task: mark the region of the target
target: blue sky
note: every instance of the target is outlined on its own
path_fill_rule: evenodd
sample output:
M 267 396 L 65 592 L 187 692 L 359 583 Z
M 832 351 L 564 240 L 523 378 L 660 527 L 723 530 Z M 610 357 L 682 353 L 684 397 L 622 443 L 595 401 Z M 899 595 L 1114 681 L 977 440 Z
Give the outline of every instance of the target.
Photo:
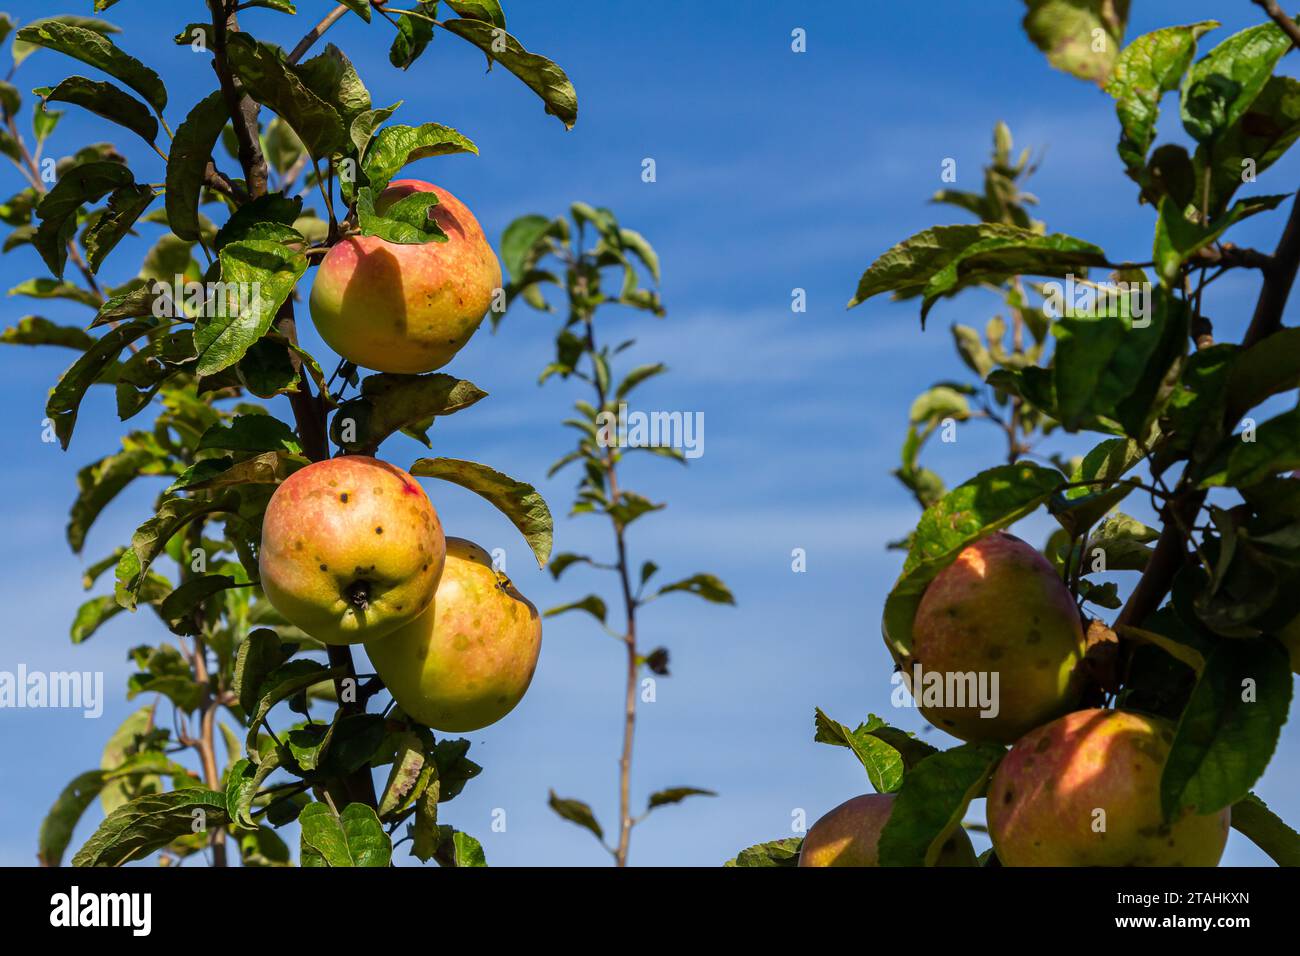
M 890 662 L 879 636 L 879 612 L 902 558 L 884 547 L 914 524 L 917 509 L 891 476 L 912 398 L 931 382 L 962 375 L 945 327 L 957 320 L 982 327 L 997 303 L 981 292 L 939 304 L 922 334 L 915 304 L 878 301 L 844 311 L 861 270 L 893 243 L 935 222 L 963 221 L 960 212 L 926 206 L 946 157 L 958 160 L 958 188 L 978 189 L 995 121 L 1006 120 L 1020 145 L 1046 151 L 1032 187 L 1049 228 L 1100 243 L 1114 260 L 1148 258 L 1152 219 L 1118 165 L 1113 104 L 1096 89 L 1052 70 L 1019 29 L 1020 4 L 941 1 L 917 4 L 659 3 L 607 0 L 570 15 L 560 3 L 507 2 L 511 33 L 565 67 L 579 91 L 580 121 L 569 133 L 503 70 L 484 76 L 478 51 L 444 34 L 408 74 L 386 63 L 391 28 L 347 17 L 328 36 L 351 55 L 378 105 L 405 100 L 394 121 L 447 123 L 473 138 L 482 155 L 421 161 L 410 173 L 443 184 L 473 208 L 493 243 L 517 214 L 560 214 L 574 199 L 607 206 L 650 239 L 663 259 L 666 320 L 610 311 L 604 335 L 639 339 L 628 362 L 667 361 L 672 372 L 642 387 L 637 408 L 704 412 L 706 452 L 687 469 L 657 458 L 632 456 L 627 483 L 670 507 L 633 527 L 632 560 L 656 560 L 666 581 L 707 569 L 734 588 L 737 609 L 672 596 L 644 610 L 644 644 L 671 648 L 672 672 L 641 711 L 633 785 L 635 803 L 662 786 L 705 786 L 721 794 L 658 810 L 633 835 L 633 863 L 717 865 L 748 844 L 789 835 L 794 812 L 812 819 L 869 786 L 849 752 L 812 743 L 814 706 L 853 726 L 872 712 L 944 744 L 915 712 L 890 707 Z M 45 392 L 70 360 L 67 352 L 10 349 L 0 355 L 0 443 L 8 450 L 0 490 L 0 524 L 11 543 L 0 599 L 8 614 L 0 669 L 104 670 L 108 705 L 100 721 L 57 710 L 0 713 L 0 865 L 33 862 L 37 825 L 60 788 L 78 772 L 97 766 L 104 738 L 137 703 L 123 701 L 127 648 L 167 636 L 150 613 L 120 617 L 78 648 L 67 637 L 84 567 L 62 538 L 78 467 L 113 450 L 120 430 L 108 391 L 87 399 L 70 452 L 40 441 Z M 444 810 L 443 819 L 481 838 L 490 864 L 601 864 L 608 859 L 590 837 L 546 808 L 547 788 L 590 802 L 608 830 L 615 822 L 623 650 L 581 615 L 546 622 L 541 662 L 527 699 L 503 722 L 469 736 L 484 773 Z M 608 529 L 595 519 L 565 519 L 572 476 L 543 477 L 572 439 L 560 425 L 581 383 L 534 383 L 551 356 L 555 317 L 518 310 L 494 337 L 482 330 L 447 369 L 484 387 L 491 397 L 434 429 L 437 453 L 486 462 L 539 485 L 557 514 L 556 549 L 604 554 Z M 116 40 L 167 78 L 172 128 L 213 85 L 207 60 L 169 42 L 201 6 L 123 0 L 106 15 L 126 31 Z M 511 577 L 542 609 L 612 583 L 578 568 L 557 584 L 534 566 L 516 533 L 492 508 L 456 488 L 427 483 L 448 532 L 507 550 Z M 1206 42 L 1259 21 L 1250 3 L 1142 0 L 1128 34 L 1219 15 L 1226 25 Z M 158 483 L 146 479 L 121 497 L 90 533 L 85 564 L 124 542 L 147 513 Z M 953 482 L 1001 459 L 997 437 L 974 423 L 951 445 L 934 445 L 926 462 Z M 1258 792 L 1293 822 L 1300 820 L 1300 729 L 1290 725 Z M 69 108 L 53 144 L 59 154 L 111 136 L 158 182 L 162 163 L 99 119 Z M 1222 339 L 1238 338 L 1255 300 L 1252 277 L 1230 276 L 1210 288 L 1207 306 Z M 292 46 L 325 4 L 301 0 L 298 18 L 248 10 L 242 22 L 261 37 Z M 18 72 L 19 89 L 53 84 L 69 72 L 70 60 L 39 51 Z M 73 323 L 89 318 L 78 306 L 8 299 L 5 325 L 30 312 Z M 44 270 L 27 246 L 0 259 L 4 289 Z M 1230 238 L 1271 249 L 1282 213 L 1253 219 Z M 144 240 L 120 246 L 103 270 L 111 283 L 126 279 Z M 1288 191 L 1300 167 L 1293 156 L 1270 171 L 1258 192 Z M 1266 858 L 1234 832 L 1224 863 L 1259 864 Z M 404 437 L 387 443 L 383 456 L 405 467 L 424 450 Z M 52 11 L 47 3 L 9 2 L 8 12 L 25 21 Z M 1035 517 L 1020 532 L 1040 544 L 1051 526 Z M 330 355 L 304 321 L 305 343 L 330 367 Z M 1180 134 L 1171 97 L 1161 127 L 1166 139 Z M 790 312 L 792 289 L 807 290 L 807 313 Z M 791 52 L 791 30 L 807 30 L 807 53 Z M 806 549 L 807 573 L 791 573 L 793 548 Z M 657 182 L 641 181 L 644 158 L 656 160 Z M 506 810 L 506 832 L 491 831 L 493 810 Z M 0 170 L 12 192 L 21 186 L 16 172 Z M 93 807 L 75 842 L 98 822 Z M 1057 447 L 1090 448 L 1087 437 Z

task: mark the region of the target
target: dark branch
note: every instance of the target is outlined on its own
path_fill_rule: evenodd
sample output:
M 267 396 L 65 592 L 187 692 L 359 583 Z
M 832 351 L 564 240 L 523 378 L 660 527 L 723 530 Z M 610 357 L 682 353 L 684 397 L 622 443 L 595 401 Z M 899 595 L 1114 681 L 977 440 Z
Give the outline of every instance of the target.
M 1300 46 L 1300 27 L 1283 11 L 1275 0 L 1252 0 L 1255 4 L 1263 9 L 1292 40 L 1294 45 Z

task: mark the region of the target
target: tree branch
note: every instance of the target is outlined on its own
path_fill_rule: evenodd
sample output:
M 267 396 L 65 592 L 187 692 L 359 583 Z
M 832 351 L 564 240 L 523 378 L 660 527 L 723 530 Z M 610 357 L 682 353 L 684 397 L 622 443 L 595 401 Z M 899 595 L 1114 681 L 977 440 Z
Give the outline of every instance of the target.
M 1251 323 L 1242 342 L 1243 347 L 1250 347 L 1280 329 L 1283 312 L 1300 265 L 1300 194 L 1298 194 L 1285 229 L 1271 260 Z
M 287 61 L 292 64 L 296 64 L 315 42 L 321 36 L 339 19 L 347 13 L 349 8 L 344 3 L 339 3 L 327 14 L 320 21 L 311 31 L 304 35 L 287 57 Z

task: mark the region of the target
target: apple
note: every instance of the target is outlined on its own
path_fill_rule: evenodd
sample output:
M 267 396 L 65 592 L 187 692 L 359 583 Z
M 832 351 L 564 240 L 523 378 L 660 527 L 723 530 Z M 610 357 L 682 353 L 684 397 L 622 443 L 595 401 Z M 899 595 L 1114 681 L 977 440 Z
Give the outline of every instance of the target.
M 836 807 L 819 819 L 808 831 L 803 842 L 798 863 L 799 867 L 874 867 L 879 865 L 877 854 L 879 837 L 892 811 L 894 794 L 868 794 L 855 797 Z M 936 866 L 977 866 L 977 858 L 970 840 L 962 827 L 956 827 L 944 843 L 936 862 Z
M 946 692 L 927 707 L 922 685 L 911 688 L 924 716 L 934 725 L 965 741 L 1010 744 L 1028 731 L 1076 707 L 1081 690 L 1073 676 L 1085 652 L 1082 622 L 1073 598 L 1051 564 L 1032 545 L 1000 531 L 980 539 L 961 551 L 954 562 L 937 575 L 923 595 L 914 619 L 910 657 L 899 661 L 906 677 L 913 677 L 917 667 L 949 687 L 972 691 L 981 679 L 995 706 L 986 708 L 968 691 L 962 700 Z
M 489 554 L 471 541 L 448 536 L 445 567 L 431 606 L 418 618 L 377 641 L 367 644 L 366 651 L 377 673 L 403 711 L 422 724 L 448 733 L 478 730 L 501 719 L 517 705 L 528 689 L 540 654 L 541 620 L 536 607 L 520 594 L 508 578 L 494 570 Z
M 440 202 L 431 208 L 431 215 L 448 237 L 448 241 L 417 244 L 392 243 L 375 236 L 352 236 L 334 245 L 322 260 L 308 300 L 313 321 L 324 341 L 343 358 L 359 366 L 388 373 L 424 373 L 443 367 L 467 342 L 480 325 L 502 283 L 501 267 L 481 228 L 469 209 L 445 189 L 420 180 L 405 179 L 392 182 L 376 199 L 375 209 L 381 213 L 396 201 L 414 192 L 435 192 Z
M 381 636 L 417 618 L 432 602 L 445 560 L 445 539 L 438 515 L 420 484 L 402 469 L 367 456 L 345 456 L 310 464 L 290 476 L 275 490 L 265 512 L 259 557 L 261 585 L 273 608 L 309 635 L 327 644 L 353 644 Z
M 1163 820 L 1161 808 L 1161 778 L 1174 735 L 1173 726 L 1162 719 L 1127 711 L 1091 709 L 1072 713 L 1034 731 L 1016 743 L 994 773 L 988 792 L 987 811 L 991 840 L 1003 866 L 1216 866 L 1224 850 L 1230 823 L 1230 808 L 1211 814 L 1185 813 L 1172 823 Z

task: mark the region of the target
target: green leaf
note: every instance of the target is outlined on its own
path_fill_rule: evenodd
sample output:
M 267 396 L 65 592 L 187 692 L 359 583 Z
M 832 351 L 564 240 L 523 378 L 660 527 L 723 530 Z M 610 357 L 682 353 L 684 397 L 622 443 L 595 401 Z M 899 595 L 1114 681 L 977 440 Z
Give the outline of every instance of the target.
M 290 227 L 301 215 L 303 201 L 301 197 L 290 197 L 280 193 L 269 193 L 240 206 L 218 232 L 214 242 L 214 248 L 220 250 L 230 243 L 247 239 L 274 238 L 259 234 L 260 230 L 275 225 Z
M 259 628 L 250 632 L 238 647 L 232 680 L 232 690 L 238 699 L 239 706 L 246 713 L 252 713 L 256 709 L 260 696 L 259 691 L 266 678 L 288 660 L 296 649 L 296 645 L 283 643 L 275 631 L 268 628 Z
M 982 795 L 990 777 L 1006 751 L 1000 746 L 985 744 L 966 744 L 951 750 L 937 753 L 921 761 L 905 775 L 879 839 L 879 859 L 882 866 L 933 866 L 945 841 L 960 824 L 970 801 Z
M 1097 550 L 1103 551 L 1106 571 L 1133 570 L 1144 571 L 1152 550 L 1146 546 L 1159 538 L 1159 533 L 1133 518 L 1122 513 L 1117 513 L 1106 518 L 1088 539 L 1085 561 L 1090 565 Z
M 349 128 L 356 118 L 371 109 L 370 95 L 348 57 L 335 44 L 328 43 L 322 53 L 298 65 L 295 71 L 309 89 L 323 101 L 335 109 L 342 119 L 345 128 Z
M 247 709 L 249 730 L 244 743 L 250 760 L 259 761 L 258 740 L 260 725 L 275 705 L 314 684 L 345 675 L 346 667 L 328 668 L 312 660 L 299 659 L 288 661 L 267 674 L 254 692 L 257 696 L 256 708 Z M 240 686 L 247 689 L 246 682 Z
M 408 69 L 425 50 L 432 38 L 433 26 L 430 20 L 437 12 L 437 0 L 421 0 L 415 4 L 417 14 L 422 12 L 423 16 L 415 17 L 403 13 L 398 15 L 397 30 L 389 50 L 389 60 L 392 65 L 403 70 Z
M 653 377 L 667 371 L 667 366 L 660 363 L 639 366 L 631 370 L 618 386 L 615 392 L 615 400 L 619 401 L 625 398 L 636 386 Z
M 40 299 L 64 299 L 81 303 L 95 309 L 99 308 L 101 301 L 94 293 L 70 282 L 41 277 L 26 280 L 11 288 L 8 292 L 9 296 L 20 295 Z
M 1009 277 L 1025 274 L 1051 276 L 1086 275 L 1089 267 L 1106 265 L 1106 257 L 1099 247 L 1065 235 L 1044 236 L 1027 229 L 999 224 L 983 223 L 970 225 L 937 226 L 914 235 L 880 256 L 861 277 L 855 297 L 848 304 L 849 309 L 872 297 L 889 291 L 898 300 L 924 295 L 922 319 L 939 296 L 956 294 L 961 289 L 985 283 L 999 283 Z
M 499 26 L 480 20 L 463 18 L 443 21 L 442 27 L 479 47 L 489 57 L 489 63 L 498 62 L 522 81 L 543 100 L 546 112 L 559 118 L 567 128 L 572 128 L 576 122 L 578 110 L 576 92 L 570 80 L 560 67 L 545 57 L 528 52 L 517 39 L 507 33 Z
M 116 569 L 116 601 L 126 609 L 134 610 L 146 580 L 150 565 L 161 553 L 173 536 L 196 518 L 212 513 L 231 510 L 236 500 L 230 493 L 213 499 L 165 498 L 158 507 L 156 514 L 144 522 L 133 534 L 130 546 L 124 551 Z
M 157 137 L 158 123 L 145 104 L 110 83 L 73 75 L 63 80 L 54 89 L 43 88 L 36 91 L 46 103 L 50 101 L 68 102 L 86 109 L 104 118 L 117 123 L 140 136 L 147 142 L 153 143 Z
M 606 620 L 607 608 L 604 600 L 595 595 L 589 595 L 581 600 L 549 609 L 544 613 L 543 617 L 553 617 L 570 611 L 579 610 L 587 612 L 604 624 Z
M 689 787 L 674 787 L 654 792 L 649 796 L 646 813 L 656 808 L 680 802 L 688 797 L 697 795 L 710 796 L 717 796 L 716 792 L 704 789 Z
M 425 742 L 418 733 L 410 732 L 401 735 L 398 739 L 392 769 L 381 795 L 378 816 L 385 818 L 400 814 L 416 804 L 431 781 L 437 778 L 437 763 L 427 757 Z
M 266 414 L 245 414 L 236 416 L 227 423 L 220 422 L 210 427 L 200 438 L 197 450 L 219 449 L 259 453 L 271 451 L 283 451 L 295 454 L 301 453 L 302 449 L 296 435 L 288 425 L 273 416 Z
M 879 793 L 891 793 L 897 791 L 902 784 L 905 768 L 903 757 L 893 746 L 871 732 L 884 725 L 882 721 L 872 716 L 868 723 L 863 724 L 855 731 L 851 731 L 847 726 L 829 718 L 820 708 L 815 708 L 815 741 L 848 748 L 852 751 L 862 764 L 873 787 Z
M 509 278 L 514 282 L 518 282 L 536 260 L 538 246 L 552 231 L 553 221 L 536 214 L 530 214 L 519 217 L 511 222 L 503 233 L 500 244 L 501 261 Z
M 364 804 L 354 803 L 347 805 L 340 815 L 325 803 L 311 803 L 299 815 L 301 830 L 301 865 L 319 867 L 388 867 L 391 861 L 392 845 L 373 809 Z
M 803 837 L 791 837 L 749 847 L 740 852 L 737 857 L 723 865 L 728 867 L 797 867 L 803 841 Z
M 1300 867 L 1300 835 L 1279 817 L 1255 794 L 1251 793 L 1233 805 L 1231 813 L 1232 826 L 1252 841 L 1280 866 L 1289 867 Z
M 287 62 L 282 51 L 277 47 L 254 39 L 245 32 L 228 33 L 226 54 L 231 66 L 252 98 L 265 105 L 285 120 L 298 136 L 315 159 L 326 158 L 345 149 L 348 139 L 343 120 L 339 113 L 317 95 Z
M 243 758 L 235 762 L 226 776 L 225 794 L 228 815 L 233 824 L 245 828 L 253 828 L 258 825 L 250 813 L 259 789 L 272 772 L 279 768 L 279 758 L 273 750 L 264 756 L 260 765 Z
M 1224 40 L 1191 68 L 1183 85 L 1181 107 L 1183 126 L 1197 142 L 1208 143 L 1217 140 L 1244 115 L 1268 81 L 1276 64 L 1292 45 L 1292 41 L 1276 24 L 1269 22 L 1242 31 Z
M 1260 424 L 1255 433 L 1253 441 L 1244 441 L 1238 436 L 1228 440 L 1233 443 L 1228 454 L 1226 470 L 1208 476 L 1200 483 L 1204 487 L 1226 485 L 1241 487 L 1252 485 L 1275 474 L 1300 467 L 1300 407 L 1281 414 Z
M 189 788 L 161 794 L 141 796 L 114 810 L 73 858 L 72 866 L 119 866 L 130 861 L 139 859 L 165 846 L 177 838 L 195 833 L 207 833 L 228 823 L 225 794 L 200 788 Z
M 702 598 L 712 603 L 735 605 L 734 597 L 722 581 L 712 574 L 701 573 L 661 587 L 656 594 L 662 595 L 674 592 L 685 592 Z
M 133 185 L 116 188 L 109 196 L 107 207 L 82 236 L 82 243 L 86 251 L 86 259 L 91 272 L 97 272 L 106 256 L 131 229 L 135 223 L 157 196 L 148 185 Z
M 377 236 L 389 242 L 401 244 L 421 244 L 429 242 L 446 242 L 449 238 L 430 213 L 432 207 L 438 203 L 438 196 L 432 192 L 415 192 L 387 206 L 382 215 L 376 212 L 374 196 L 370 187 L 362 187 L 357 191 L 356 204 L 359 228 L 363 236 Z
M 156 738 L 155 717 L 157 705 L 152 703 L 133 711 L 112 734 L 106 743 L 101 754 L 100 768 L 104 771 L 116 771 L 126 766 L 134 758 L 146 752 L 151 738 Z M 108 814 L 134 797 L 162 791 L 161 781 L 157 775 L 132 775 L 108 780 L 106 776 L 100 800 L 104 813 Z
M 36 215 L 41 221 L 32 243 L 55 277 L 62 278 L 68 254 L 67 245 L 75 233 L 77 211 L 84 203 L 97 201 L 107 193 L 118 188 L 135 186 L 131 171 L 120 162 L 83 162 L 65 172 L 42 199 L 36 210 Z
M 172 632 L 179 635 L 192 635 L 200 632 L 200 627 L 194 620 L 194 615 L 209 598 L 225 590 L 239 586 L 239 582 L 227 575 L 209 574 L 193 578 L 183 583 L 164 599 L 159 606 L 159 615 Z
M 504 29 L 506 25 L 505 15 L 498 0 L 446 0 L 448 6 L 462 17 L 481 20 L 491 23 L 500 28 Z
M 364 158 L 369 144 L 376 130 L 393 115 L 402 102 L 400 100 L 388 107 L 365 110 L 357 115 L 351 122 L 349 129 L 349 136 L 357 151 L 358 158 Z
M 307 464 L 307 458 L 278 451 L 268 451 L 238 462 L 229 457 L 202 459 L 182 473 L 166 491 L 172 493 L 183 489 L 191 491 L 220 489 L 228 487 L 255 484 L 278 484 L 295 471 Z
M 593 563 L 590 557 L 567 552 L 553 555 L 550 559 L 547 568 L 554 580 L 558 580 L 565 570 L 575 564 L 582 563 L 589 564 Z M 646 582 L 643 575 L 642 583 Z
M 539 568 L 544 567 L 551 551 L 553 534 L 553 523 L 550 511 L 543 498 L 533 486 L 513 479 L 484 465 L 475 462 L 446 458 L 424 458 L 416 461 L 408 471 L 414 476 L 438 478 L 457 484 L 484 497 L 507 517 L 524 536 L 537 559 Z
M 486 867 L 487 863 L 480 842 L 468 834 L 458 831 L 447 825 L 438 826 L 439 844 L 434 856 L 442 867 Z
M 359 396 L 341 404 L 331 423 L 331 439 L 350 453 L 366 454 L 375 451 L 383 441 L 396 432 L 417 425 L 427 428 L 434 418 L 453 414 L 478 402 L 488 394 L 472 383 L 447 374 L 409 375 L 382 373 L 366 377 L 361 383 Z
M 139 61 L 121 51 L 103 34 L 86 26 L 57 20 L 45 20 L 32 23 L 17 32 L 15 40 L 60 52 L 98 69 L 119 80 L 140 94 L 160 115 L 167 103 L 167 93 L 159 76 Z
M 205 171 L 218 138 L 230 117 L 223 93 L 218 90 L 201 99 L 190 111 L 177 129 L 169 150 L 167 164 L 165 202 L 168 223 L 173 232 L 183 240 L 196 241 L 200 234 L 198 207 Z
M 1053 365 L 1056 399 L 1055 416 L 1068 431 L 1089 427 L 1100 417 L 1112 418 L 1122 425 L 1128 435 L 1139 439 L 1146 434 L 1148 424 L 1161 410 L 1157 401 L 1170 368 L 1186 353 L 1188 310 L 1185 302 L 1158 288 L 1151 300 L 1153 307 L 1143 321 L 1130 315 L 1131 303 L 1126 296 L 1096 309 L 1093 315 L 1064 316 L 1052 324 L 1058 345 Z
M 128 344 L 158 327 L 157 321 L 150 318 L 125 323 L 109 330 L 88 349 L 61 377 L 51 392 L 46 405 L 46 413 L 53 423 L 62 448 L 67 449 L 77 418 L 79 407 L 87 389 L 113 364 Z
M 1300 81 L 1288 76 L 1272 76 L 1246 112 L 1216 140 L 1197 148 L 1191 173 L 1197 206 L 1206 205 L 1206 212 L 1213 220 L 1220 216 L 1237 190 L 1242 186 L 1248 168 L 1257 175 L 1270 167 L 1287 152 L 1300 134 Z M 1204 184 L 1207 166 L 1209 168 L 1210 184 L 1208 206 L 1204 201 Z
M 367 23 L 371 23 L 371 13 L 369 0 L 340 0 L 348 9 L 355 13 Z
M 51 867 L 60 866 L 65 852 L 71 841 L 75 828 L 85 811 L 100 793 L 104 785 L 104 770 L 91 770 L 78 775 L 61 792 L 41 824 L 38 840 L 38 857 L 42 866 Z
M 37 346 L 35 345 L 55 345 L 70 348 L 84 352 L 94 344 L 95 339 L 79 327 L 60 325 L 38 316 L 25 316 L 15 325 L 7 328 L 0 332 L 0 344 Z
M 1226 213 L 1207 226 L 1188 219 L 1180 205 L 1168 196 L 1160 204 L 1160 213 L 1155 233 L 1153 254 L 1162 282 L 1173 289 L 1179 286 L 1178 279 L 1183 263 L 1198 251 L 1217 241 L 1230 228 L 1243 220 L 1259 213 L 1272 210 L 1289 197 L 1285 195 L 1249 197 L 1238 202 Z
M 1204 21 L 1195 24 L 1163 28 L 1139 37 L 1124 48 L 1104 89 L 1115 98 L 1121 133 L 1118 149 L 1131 177 L 1141 183 L 1146 169 L 1146 156 L 1155 138 L 1161 96 L 1178 88 L 1195 55 L 1197 42 L 1201 35 L 1219 26 L 1218 21 Z
M 201 317 L 195 322 L 194 339 L 199 358 L 196 371 L 200 375 L 212 375 L 238 362 L 252 344 L 264 335 L 307 267 L 307 257 L 276 242 L 264 240 L 245 240 L 227 244 L 220 252 L 221 281 L 225 288 L 214 315 Z
M 564 819 L 583 827 L 592 832 L 598 840 L 603 841 L 603 830 L 594 815 L 589 805 L 575 799 L 559 798 L 552 789 L 549 794 L 548 804 L 552 810 Z
M 1293 685 L 1288 652 L 1274 638 L 1220 641 L 1210 653 L 1179 722 L 1161 781 L 1162 805 L 1166 818 L 1173 819 L 1188 807 L 1198 814 L 1213 814 L 1244 799 L 1269 763 L 1290 708 Z
M 930 581 L 968 545 L 981 537 L 1009 526 L 1032 512 L 1045 503 L 1064 481 L 1063 475 L 1052 469 L 1023 462 L 986 470 L 951 491 L 924 512 L 916 529 L 903 572 L 886 599 L 882 628 L 887 644 L 896 658 L 906 658 L 910 651 L 912 622 L 922 594 Z
M 1027 12 L 1022 23 L 1030 39 L 1046 54 L 1052 66 L 1079 78 L 1104 85 L 1114 68 L 1123 37 L 1128 16 L 1129 0 L 1026 0 Z
M 366 153 L 362 169 L 376 197 L 387 186 L 397 172 L 408 164 L 423 158 L 466 152 L 475 154 L 479 151 L 474 143 L 452 128 L 435 123 L 427 123 L 417 127 L 399 125 L 384 127 L 374 139 Z
M 161 473 L 166 466 L 152 449 L 139 447 L 112 454 L 80 469 L 77 474 L 78 494 L 70 512 L 66 533 L 70 547 L 76 553 L 80 553 L 84 545 L 86 534 L 104 508 L 133 480 L 140 475 Z

